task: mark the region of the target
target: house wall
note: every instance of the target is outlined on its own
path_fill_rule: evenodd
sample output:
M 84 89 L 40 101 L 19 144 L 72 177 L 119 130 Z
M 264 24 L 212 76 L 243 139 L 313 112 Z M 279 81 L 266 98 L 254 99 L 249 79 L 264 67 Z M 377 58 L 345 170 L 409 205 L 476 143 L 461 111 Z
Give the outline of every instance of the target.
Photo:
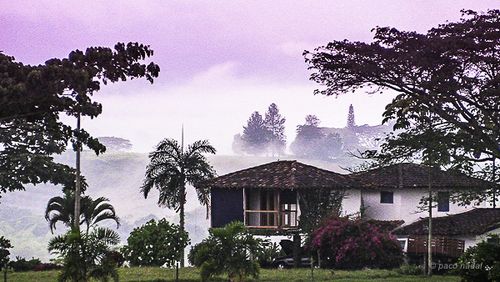
M 493 230 L 492 230 L 481 235 L 473 236 L 458 236 L 454 238 L 459 239 L 466 241 L 465 242 L 465 249 L 474 246 L 479 243 L 483 241 L 486 241 L 489 235 L 494 235 L 492 234 L 500 235 L 500 228 L 498 228 Z
M 345 196 L 342 202 L 342 208 L 341 212 L 343 216 L 348 215 L 358 214 L 360 211 L 362 199 L 362 194 L 360 190 L 356 190 L 352 189 L 354 190 L 347 190 L 345 194 Z
M 221 227 L 233 221 L 244 221 L 243 208 L 243 189 L 211 189 L 211 227 Z
M 420 200 L 427 195 L 427 189 L 414 189 L 412 190 L 393 190 L 394 194 L 394 201 L 392 204 L 384 203 L 380 203 L 380 191 L 362 191 L 363 203 L 366 217 L 378 220 L 404 220 L 406 225 L 422 218 L 427 217 L 428 213 L 426 210 L 422 211 L 419 209 L 420 205 Z M 461 213 L 472 209 L 479 206 L 460 206 L 457 204 L 450 202 L 450 210 L 447 212 L 438 212 L 437 207 L 433 208 L 433 217 L 445 216 L 451 214 Z

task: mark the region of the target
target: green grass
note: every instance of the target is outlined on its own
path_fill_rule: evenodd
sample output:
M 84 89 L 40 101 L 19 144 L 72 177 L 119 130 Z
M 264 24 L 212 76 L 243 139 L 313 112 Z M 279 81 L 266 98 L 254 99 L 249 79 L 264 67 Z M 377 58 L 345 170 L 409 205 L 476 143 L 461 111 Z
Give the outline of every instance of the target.
M 322 269 L 314 269 L 314 281 L 337 281 L 350 282 L 367 281 L 374 282 L 401 281 L 405 282 L 420 281 L 445 281 L 443 282 L 459 281 L 459 278 L 455 276 L 434 276 L 430 278 L 419 276 L 403 275 L 391 270 L 371 270 L 349 271 L 334 271 Z M 174 281 L 175 270 L 167 269 L 163 269 L 156 267 L 145 267 L 141 268 L 135 267 L 133 268 L 123 268 L 119 269 L 120 281 L 127 282 L 138 281 L 149 282 L 153 282 Z M 270 269 L 262 269 L 258 280 L 249 279 L 248 281 L 285 281 L 289 282 L 296 281 L 312 281 L 310 269 L 288 269 L 284 270 Z M 57 281 L 58 271 L 47 271 L 43 272 L 30 272 L 10 273 L 8 277 L 8 281 L 23 282 L 30 282 L 34 281 L 41 282 L 50 282 Z M 185 268 L 180 270 L 180 281 L 200 281 L 198 268 Z M 228 281 L 223 277 L 219 277 L 213 281 Z

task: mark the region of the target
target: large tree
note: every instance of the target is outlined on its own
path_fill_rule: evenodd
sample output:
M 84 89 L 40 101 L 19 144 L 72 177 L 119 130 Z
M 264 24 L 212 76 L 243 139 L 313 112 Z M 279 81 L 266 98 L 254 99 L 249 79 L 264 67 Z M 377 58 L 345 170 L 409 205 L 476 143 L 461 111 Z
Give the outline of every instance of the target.
M 264 153 L 268 146 L 270 138 L 272 133 L 268 128 L 265 121 L 262 116 L 259 112 L 255 111 L 251 115 L 247 122 L 247 125 L 243 127 L 244 129 L 241 138 L 243 142 L 244 150 L 249 153 L 254 154 Z
M 186 184 L 194 185 L 200 182 L 215 177 L 215 171 L 203 154 L 215 154 L 216 150 L 207 140 L 197 141 L 188 146 L 186 151 L 176 140 L 166 138 L 156 146 L 156 150 L 149 154 L 150 162 L 147 167 L 141 191 L 146 199 L 153 188 L 159 191 L 158 205 L 173 209 L 178 212 L 180 217 L 179 224 L 182 231 L 185 231 L 185 214 L 186 192 Z M 200 203 L 208 208 L 210 191 L 200 188 L 196 188 L 197 195 Z M 181 266 L 184 266 L 184 252 L 182 252 L 181 261 Z
M 458 149 L 454 153 L 463 158 L 475 161 L 490 161 L 492 156 L 496 158 L 500 157 L 500 149 L 498 145 L 500 133 L 500 48 L 500 10 L 490 10 L 485 13 L 479 13 L 472 11 L 462 11 L 463 16 L 459 21 L 442 24 L 424 34 L 403 31 L 387 27 L 375 27 L 374 41 L 370 43 L 344 41 L 334 41 L 311 52 L 304 53 L 307 64 L 312 71 L 311 79 L 326 87 L 315 92 L 325 95 L 337 95 L 346 93 L 362 88 L 372 87 L 371 91 L 391 90 L 398 94 L 387 107 L 384 113 L 386 120 L 395 120 L 397 126 L 407 126 L 411 117 L 425 109 L 435 114 L 439 118 L 438 129 L 446 130 L 449 144 Z
M 141 62 L 154 54 L 149 46 L 137 43 L 117 43 L 113 49 L 102 47 L 90 47 L 84 51 L 76 50 L 71 52 L 66 59 L 50 59 L 43 64 L 34 66 L 16 62 L 13 57 L 0 53 L 0 193 L 17 190 L 23 190 L 25 184 L 35 184 L 47 182 L 69 186 L 74 180 L 75 171 L 68 166 L 54 162 L 53 155 L 62 153 L 71 142 L 76 148 L 81 143 L 97 153 L 104 153 L 105 147 L 84 130 L 78 130 L 60 120 L 60 114 L 66 114 L 76 117 L 96 117 L 102 112 L 102 105 L 92 99 L 93 94 L 100 90 L 102 83 L 114 82 L 143 77 L 152 82 L 159 72 L 159 66 L 153 63 L 146 64 Z

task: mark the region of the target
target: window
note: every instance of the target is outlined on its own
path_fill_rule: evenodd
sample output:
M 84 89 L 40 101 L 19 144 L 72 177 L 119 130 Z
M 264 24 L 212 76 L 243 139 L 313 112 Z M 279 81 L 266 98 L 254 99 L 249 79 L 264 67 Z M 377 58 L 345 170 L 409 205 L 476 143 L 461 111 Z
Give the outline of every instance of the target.
M 450 197 L 449 192 L 438 192 L 438 211 L 441 212 L 448 212 L 449 210 L 449 203 Z
M 380 203 L 388 203 L 392 204 L 394 202 L 393 199 L 393 192 L 389 191 L 381 191 L 380 198 Z

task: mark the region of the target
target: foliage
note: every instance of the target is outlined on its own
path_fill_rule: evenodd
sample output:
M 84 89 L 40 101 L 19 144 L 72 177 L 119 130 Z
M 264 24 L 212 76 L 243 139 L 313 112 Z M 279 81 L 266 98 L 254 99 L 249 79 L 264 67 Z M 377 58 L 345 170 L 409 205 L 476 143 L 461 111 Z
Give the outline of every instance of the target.
M 15 271 L 29 271 L 34 270 L 37 265 L 41 264 L 41 262 L 39 259 L 35 258 L 29 259 L 31 260 L 26 260 L 25 258 L 17 256 L 16 260 L 10 261 L 8 265 Z
M 347 128 L 354 128 L 356 126 L 355 121 L 354 108 L 352 104 L 350 104 L 348 113 L 347 122 Z
M 309 248 L 314 251 L 319 251 L 320 253 L 322 264 L 328 267 L 344 269 L 361 269 L 366 267 L 373 268 L 392 268 L 399 267 L 402 262 L 403 256 L 401 248 L 396 238 L 388 233 L 384 233 L 377 227 L 367 222 L 360 220 L 351 220 L 345 217 L 332 217 L 321 224 L 311 235 Z
M 243 281 L 248 276 L 258 277 L 259 271 L 259 265 L 257 261 L 257 256 L 261 251 L 261 240 L 255 238 L 248 232 L 243 224 L 239 222 L 232 222 L 221 228 L 212 228 L 209 232 L 209 237 L 202 241 L 201 243 L 194 247 L 190 255 L 190 260 L 195 265 L 200 266 L 200 274 L 203 281 L 206 281 L 216 275 L 227 274 L 230 281 Z
M 109 203 L 109 199 L 102 197 L 100 197 L 94 200 L 89 196 L 83 196 L 81 199 L 80 225 L 85 224 L 87 232 L 92 227 L 105 220 L 113 220 L 119 227 L 119 219 L 116 214 L 113 206 Z M 63 197 L 54 197 L 50 199 L 47 205 L 45 213 L 45 218 L 49 223 L 52 233 L 56 226 L 57 222 L 62 222 L 67 227 L 72 227 L 74 220 L 74 193 L 70 192 L 66 192 Z
M 299 204 L 301 208 L 301 212 L 299 225 L 302 231 L 308 234 L 312 232 L 323 220 L 333 216 L 340 216 L 341 212 L 342 204 L 345 195 L 345 191 L 323 188 L 321 189 L 317 189 L 306 191 L 301 191 L 299 199 Z
M 166 219 L 162 219 L 158 222 L 152 219 L 140 227 L 134 229 L 127 240 L 127 245 L 121 248 L 126 260 L 133 266 L 164 266 L 171 267 L 182 258 L 183 249 L 188 245 L 189 241 L 188 234 L 177 225 L 169 223 Z
M 297 134 L 295 139 L 290 148 L 295 155 L 303 157 L 330 160 L 338 156 L 342 153 L 343 145 L 342 137 L 337 133 L 330 133 L 328 134 L 324 133 L 323 129 L 319 127 L 320 121 L 315 115 L 308 115 L 305 119 L 305 124 L 297 126 Z
M 63 267 L 59 277 L 59 281 L 87 281 L 92 278 L 107 281 L 111 277 L 114 281 L 118 281 L 118 274 L 116 270 L 117 264 L 107 256 L 111 247 L 117 245 L 120 240 L 118 234 L 111 229 L 99 227 L 94 227 L 87 233 L 76 232 L 72 230 L 63 235 L 56 236 L 50 240 L 48 248 L 51 253 L 57 255 L 63 259 Z
M 60 120 L 60 114 L 65 113 L 75 117 L 79 115 L 94 118 L 102 112 L 102 105 L 90 99 L 101 87 L 101 83 L 115 82 L 144 77 L 151 82 L 159 73 L 159 67 L 153 63 L 146 65 L 141 62 L 154 54 L 149 46 L 137 43 L 117 43 L 114 48 L 94 47 L 87 48 L 85 52 L 79 50 L 73 51 L 64 59 L 51 59 L 40 65 L 32 66 L 16 62 L 13 57 L 0 53 L 0 121 L 0 175 L 0 193 L 24 189 L 24 184 L 35 184 L 48 182 L 70 186 L 74 179 L 74 169 L 54 161 L 54 155 L 64 152 L 70 143 L 75 144 L 76 139 L 97 153 L 104 153 L 105 147 L 84 130 L 77 131 Z
M 9 261 L 9 257 L 10 253 L 9 249 L 13 247 L 11 244 L 10 240 L 9 240 L 3 236 L 0 236 L 0 269 L 4 269 L 3 268 L 7 263 Z
M 244 145 L 243 147 L 245 152 L 252 154 L 257 154 L 264 153 L 268 146 L 272 134 L 267 126 L 265 121 L 262 116 L 259 112 L 255 111 L 250 117 L 247 122 L 247 124 L 244 128 L 243 133 L 241 137 Z
M 388 89 L 396 92 L 397 96 L 387 105 L 384 113 L 385 121 L 395 120 L 395 128 L 407 128 L 426 111 L 435 114 L 434 128 L 443 135 L 440 140 L 456 160 L 487 161 L 493 156 L 500 157 L 500 149 L 498 145 L 500 134 L 500 97 L 498 93 L 500 86 L 500 58 L 497 54 L 500 50 L 500 10 L 489 10 L 483 14 L 464 9 L 461 20 L 454 22 L 447 22 L 429 30 L 426 34 L 401 31 L 395 28 L 383 27 L 375 28 L 374 41 L 370 43 L 343 41 L 334 41 L 313 51 L 304 53 L 309 69 L 314 70 L 310 79 L 326 87 L 314 92 L 325 95 L 337 95 L 372 86 L 374 92 Z
M 472 247 L 468 248 L 459 260 L 459 265 L 457 272 L 461 277 L 463 281 L 472 281 L 476 282 L 483 281 L 500 281 L 500 244 L 498 235 L 495 235 L 488 238 L 493 242 L 483 241 Z
M 197 184 L 216 176 L 216 173 L 203 154 L 216 154 L 216 149 L 206 140 L 196 141 L 190 145 L 185 150 L 175 140 L 166 138 L 159 143 L 153 152 L 149 154 L 150 162 L 146 168 L 145 179 L 141 188 L 141 192 L 147 197 L 152 188 L 156 188 L 159 192 L 158 205 L 173 209 L 179 212 L 180 222 L 180 229 L 185 231 L 185 212 L 184 208 L 186 201 L 186 184 L 192 184 L 196 190 L 199 202 L 207 207 L 207 217 L 210 194 L 210 191 L 206 188 Z M 184 252 L 182 249 L 181 260 L 181 266 L 184 266 Z
M 270 133 L 270 137 L 268 142 L 269 144 L 270 150 L 273 156 L 277 153 L 279 155 L 284 153 L 286 143 L 285 128 L 284 124 L 286 120 L 284 117 L 282 117 L 276 104 L 272 103 L 268 108 L 267 112 L 265 113 L 265 117 L 264 121 L 265 125 Z
M 424 274 L 423 268 L 421 266 L 410 264 L 406 264 L 401 265 L 399 269 L 397 269 L 397 272 L 404 275 L 420 275 Z
M 263 241 L 261 251 L 258 253 L 257 258 L 259 263 L 261 267 L 265 268 L 267 267 L 271 267 L 274 260 L 284 255 L 284 254 L 281 249 L 277 243 L 273 243 L 269 241 Z

